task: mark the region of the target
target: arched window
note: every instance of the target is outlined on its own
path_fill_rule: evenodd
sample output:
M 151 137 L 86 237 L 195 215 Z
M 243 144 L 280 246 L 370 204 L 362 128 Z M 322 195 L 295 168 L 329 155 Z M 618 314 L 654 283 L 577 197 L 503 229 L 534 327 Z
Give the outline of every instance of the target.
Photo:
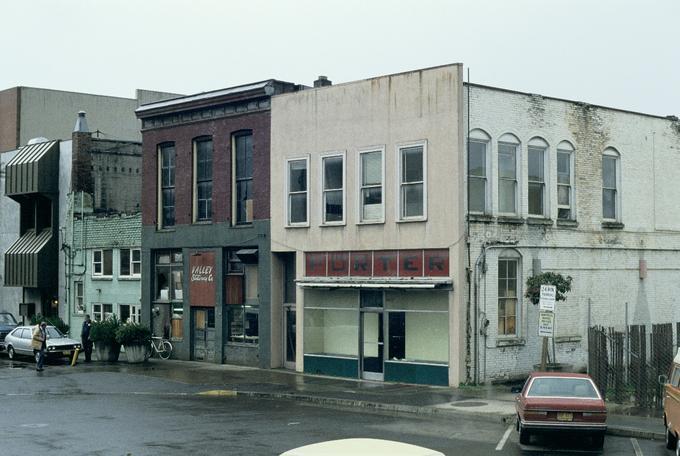
M 505 134 L 498 140 L 498 194 L 499 212 L 503 214 L 515 214 L 519 211 L 517 209 L 518 193 L 518 175 L 517 171 L 519 159 L 519 148 L 520 142 L 517 137 L 511 134 Z
M 547 193 L 547 176 L 550 174 L 546 172 L 548 158 L 547 160 L 548 143 L 540 137 L 535 137 L 529 141 L 527 150 L 528 156 L 528 214 L 531 216 L 545 216 L 548 214 Z
M 620 154 L 613 148 L 608 148 L 603 152 L 602 161 L 602 197 L 603 219 L 610 221 L 620 221 Z
M 468 188 L 469 194 L 469 211 L 476 213 L 484 213 L 488 212 L 488 206 L 489 184 L 488 180 L 489 172 L 489 151 L 490 137 L 487 133 L 480 129 L 475 129 L 470 132 L 469 141 L 469 151 L 468 174 L 469 184 Z
M 574 208 L 574 147 L 569 141 L 563 141 L 558 144 L 557 149 L 557 216 L 559 220 L 574 220 L 576 216 Z
M 518 335 L 519 310 L 519 299 L 521 295 L 521 257 L 517 251 L 508 249 L 503 251 L 499 254 L 498 263 L 498 336 Z

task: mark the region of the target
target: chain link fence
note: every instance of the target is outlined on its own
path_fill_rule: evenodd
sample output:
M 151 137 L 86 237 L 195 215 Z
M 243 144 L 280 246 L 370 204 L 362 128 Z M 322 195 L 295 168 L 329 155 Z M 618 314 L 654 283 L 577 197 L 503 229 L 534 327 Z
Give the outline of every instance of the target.
M 680 323 L 675 323 L 675 335 L 673 323 L 649 325 L 630 325 L 624 331 L 599 326 L 589 327 L 588 340 L 588 371 L 608 401 L 649 409 L 658 409 L 662 408 L 663 387 L 658 380 L 660 375 L 667 375 L 672 362 L 679 345 Z

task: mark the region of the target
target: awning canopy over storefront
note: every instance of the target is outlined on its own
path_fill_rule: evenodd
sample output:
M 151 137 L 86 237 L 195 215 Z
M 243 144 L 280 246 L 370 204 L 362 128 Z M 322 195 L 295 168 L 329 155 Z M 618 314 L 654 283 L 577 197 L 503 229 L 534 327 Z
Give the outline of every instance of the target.
M 55 254 L 47 247 L 53 238 L 51 227 L 36 234 L 35 230 L 29 230 L 17 240 L 13 244 L 5 253 L 5 286 L 30 287 L 42 287 L 54 272 L 48 275 L 46 270 L 54 269 L 53 261 Z
M 240 259 L 242 263 L 247 264 L 258 264 L 258 249 L 254 248 L 249 248 L 247 249 L 241 249 L 236 252 L 236 256 Z
M 451 278 L 445 277 L 393 278 L 377 278 L 339 277 L 335 278 L 331 277 L 306 277 L 295 281 L 297 285 L 303 288 L 359 288 L 378 289 L 442 289 L 453 290 L 453 282 Z

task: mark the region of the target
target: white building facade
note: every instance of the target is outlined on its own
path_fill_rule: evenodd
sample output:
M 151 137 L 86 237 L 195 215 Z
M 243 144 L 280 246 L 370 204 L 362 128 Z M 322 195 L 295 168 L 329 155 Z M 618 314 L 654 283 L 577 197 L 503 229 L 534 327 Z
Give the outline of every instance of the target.
M 277 353 L 279 364 L 305 372 L 355 378 L 448 385 L 456 385 L 465 380 L 465 371 L 464 193 L 462 65 L 449 65 L 333 86 L 323 87 L 272 97 L 271 165 L 272 282 L 272 356 Z
M 680 172 L 680 124 L 677 119 L 647 115 L 476 85 L 467 85 L 463 93 L 469 104 L 469 210 L 471 330 L 474 337 L 470 362 L 473 381 L 482 382 L 526 376 L 540 360 L 541 340 L 538 336 L 538 308 L 524 296 L 527 279 L 537 273 L 550 271 L 573 277 L 572 289 L 565 301 L 557 302 L 555 314 L 554 360 L 580 370 L 587 368 L 588 327 L 597 325 L 622 329 L 627 325 L 679 322 L 680 318 L 680 191 L 676 182 Z

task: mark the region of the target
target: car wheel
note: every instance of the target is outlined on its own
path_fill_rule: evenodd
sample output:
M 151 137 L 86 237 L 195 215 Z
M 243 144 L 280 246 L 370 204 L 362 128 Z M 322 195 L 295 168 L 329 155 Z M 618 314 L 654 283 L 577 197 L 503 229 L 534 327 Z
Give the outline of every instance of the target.
M 602 449 L 603 445 L 604 445 L 605 435 L 606 434 L 602 433 L 596 435 L 592 437 L 592 444 L 594 448 L 598 449 Z
M 11 345 L 7 347 L 8 357 L 10 360 L 14 360 L 16 356 L 16 354 L 13 347 Z
M 671 450 L 676 449 L 678 445 L 677 446 L 678 441 L 677 437 L 673 434 L 671 430 L 667 428 L 666 431 L 665 440 L 665 444 L 666 448 Z
M 676 444 L 675 452 L 676 456 L 680 456 L 680 445 Z M 676 442 L 677 442 L 677 436 L 674 438 L 676 438 Z
M 519 422 L 519 440 L 520 444 L 526 445 L 529 444 L 530 440 L 530 434 Z

